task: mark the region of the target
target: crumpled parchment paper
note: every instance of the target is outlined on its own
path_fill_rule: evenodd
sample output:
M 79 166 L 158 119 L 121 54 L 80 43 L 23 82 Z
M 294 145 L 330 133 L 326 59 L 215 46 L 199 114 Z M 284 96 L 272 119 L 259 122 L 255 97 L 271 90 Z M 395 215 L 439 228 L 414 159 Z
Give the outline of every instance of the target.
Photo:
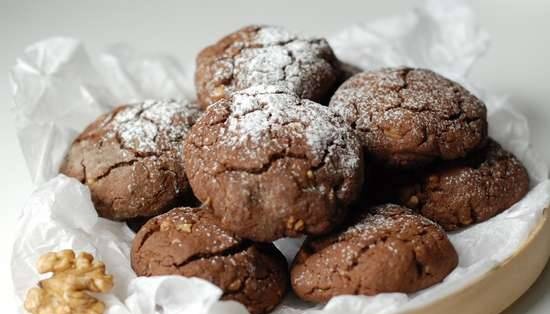
M 144 54 L 122 45 L 114 46 L 101 53 L 90 54 L 79 40 L 67 38 L 51 38 L 27 47 L 11 71 L 14 98 L 17 132 L 32 178 L 39 187 L 31 196 L 23 209 L 12 259 L 12 273 L 17 297 L 21 303 L 27 290 L 41 279 L 34 266 L 40 255 L 49 251 L 68 248 L 92 253 L 106 264 L 108 271 L 115 276 L 114 292 L 100 297 L 108 304 L 108 314 L 247 313 L 243 306 L 235 302 L 219 302 L 222 290 L 201 279 L 172 276 L 137 278 L 130 267 L 129 254 L 133 233 L 123 224 L 98 217 L 90 200 L 89 190 L 77 181 L 56 173 L 65 152 L 74 137 L 97 116 L 118 104 L 150 98 L 194 98 L 193 66 L 183 66 L 173 57 Z M 334 298 L 325 305 L 313 305 L 299 301 L 291 292 L 274 313 L 284 314 L 297 313 L 404 313 L 409 309 L 427 304 L 469 284 L 513 254 L 527 237 L 550 202 L 550 184 L 547 165 L 541 161 L 529 143 L 529 128 L 526 120 L 505 97 L 488 94 L 468 82 L 467 73 L 488 47 L 488 35 L 480 29 L 470 8 L 460 1 L 428 1 L 421 7 L 405 14 L 352 26 L 329 38 L 338 58 L 367 69 L 403 65 L 430 68 L 462 83 L 485 101 L 488 107 L 491 136 L 516 155 L 527 166 L 531 179 L 531 190 L 525 198 L 503 213 L 488 221 L 451 234 L 450 238 L 459 253 L 460 264 L 442 283 L 414 294 L 391 293 L 374 296 L 342 296 Z M 290 261 L 300 245 L 300 239 L 283 239 L 276 242 Z

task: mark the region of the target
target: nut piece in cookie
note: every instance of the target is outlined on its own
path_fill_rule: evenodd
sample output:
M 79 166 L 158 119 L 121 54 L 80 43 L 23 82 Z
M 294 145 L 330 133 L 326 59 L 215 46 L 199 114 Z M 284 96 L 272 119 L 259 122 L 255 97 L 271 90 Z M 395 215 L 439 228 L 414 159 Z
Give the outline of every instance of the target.
M 486 109 L 484 104 L 460 85 L 428 70 L 404 68 L 388 68 L 380 70 L 364 72 L 355 75 L 340 86 L 331 99 L 329 106 L 345 119 L 356 131 L 366 149 L 374 158 L 391 167 L 414 167 L 428 163 L 435 159 L 449 160 L 464 157 L 467 153 L 480 147 L 485 143 L 487 135 Z
M 289 32 L 283 28 L 272 26 L 247 26 L 223 38 L 216 43 L 202 50 L 197 57 L 196 64 L 195 82 L 199 104 L 204 108 L 235 91 L 241 90 L 259 84 L 284 86 L 301 97 L 315 101 L 326 99 L 336 83 L 339 75 L 336 59 L 332 50 L 326 40 L 317 38 L 303 38 Z
M 79 180 L 90 188 L 93 202 L 100 216 L 111 219 L 120 220 L 138 217 L 149 217 L 165 211 L 180 200 L 189 190 L 182 163 L 183 153 L 183 144 L 188 131 L 198 118 L 201 112 L 195 104 L 169 100 L 167 101 L 150 101 L 117 107 L 112 111 L 101 116 L 81 133 L 72 144 L 60 168 L 61 173 Z
M 90 314 L 102 314 L 105 309 L 105 304 L 85 292 L 102 293 L 110 291 L 113 286 L 113 278 L 105 273 L 105 265 L 101 262 L 95 261 L 91 255 L 83 252 L 76 256 L 73 250 L 64 250 L 63 251 L 47 253 L 39 258 L 37 269 L 42 274 L 53 272 L 52 276 L 39 282 L 38 287 L 31 288 L 28 292 L 24 304 L 25 309 L 32 314 L 59 313 Z
M 507 209 L 524 197 L 529 190 L 529 178 L 526 170 L 519 160 L 493 140 L 489 140 L 486 147 L 461 160 L 442 162 L 426 169 L 409 178 L 407 182 L 394 187 L 392 200 L 419 211 L 423 215 L 433 220 L 449 231 L 484 221 Z
M 297 236 L 301 234 L 322 234 L 328 232 L 343 220 L 347 206 L 358 196 L 363 180 L 363 160 L 361 147 L 354 133 L 341 118 L 336 116 L 326 107 L 308 100 L 304 100 L 282 88 L 274 86 L 256 86 L 236 93 L 210 106 L 189 133 L 185 148 L 185 169 L 195 196 L 204 203 L 208 201 L 213 212 L 221 221 L 222 226 L 242 237 L 258 241 L 271 241 L 284 236 Z
M 256 244 L 238 237 L 218 227 L 216 218 L 201 208 L 177 208 L 151 219 L 138 232 L 133 242 L 131 254 L 132 267 L 139 276 L 167 275 L 180 275 L 188 277 L 197 277 L 207 280 L 220 287 L 224 293 L 222 299 L 237 301 L 245 305 L 252 314 L 268 312 L 281 302 L 288 288 L 288 271 L 285 257 L 271 244 Z
M 359 215 L 350 226 L 332 234 L 320 237 L 307 239 L 298 253 L 291 269 L 291 283 L 296 295 L 305 300 L 315 302 L 326 302 L 332 297 L 340 295 L 373 295 L 385 292 L 396 292 L 411 293 L 431 286 L 443 280 L 458 264 L 457 253 L 444 232 L 438 225 L 406 208 L 391 204 L 387 204 L 366 210 Z

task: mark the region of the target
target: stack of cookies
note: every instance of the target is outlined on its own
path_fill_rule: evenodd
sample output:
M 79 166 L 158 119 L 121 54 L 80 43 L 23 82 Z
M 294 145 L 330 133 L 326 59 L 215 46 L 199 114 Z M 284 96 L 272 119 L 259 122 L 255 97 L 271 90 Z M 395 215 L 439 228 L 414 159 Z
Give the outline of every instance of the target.
M 242 302 L 252 314 L 269 312 L 282 301 L 290 284 L 297 296 L 309 302 L 324 302 L 339 294 L 372 295 L 385 292 L 414 292 L 442 281 L 458 264 L 458 255 L 445 233 L 489 219 L 519 201 L 528 191 L 529 179 L 525 169 L 516 158 L 487 136 L 486 105 L 458 84 L 426 69 L 392 68 L 363 72 L 338 60 L 325 39 L 299 37 L 277 26 L 248 26 L 229 35 L 199 52 L 195 77 L 197 102 L 158 100 L 121 106 L 95 120 L 73 143 L 59 171 L 88 185 L 99 216 L 140 225 L 132 247 L 132 267 L 139 276 L 176 275 L 200 277 L 221 287 L 224 299 Z M 280 238 L 308 235 L 291 266 L 271 242 Z

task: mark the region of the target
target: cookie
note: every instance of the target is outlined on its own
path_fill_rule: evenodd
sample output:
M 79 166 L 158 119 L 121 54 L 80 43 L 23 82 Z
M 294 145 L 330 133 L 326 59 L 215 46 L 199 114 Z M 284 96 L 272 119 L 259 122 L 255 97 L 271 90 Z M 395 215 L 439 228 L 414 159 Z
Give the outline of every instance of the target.
M 139 217 L 148 217 L 164 212 L 180 201 L 189 191 L 189 185 L 183 169 L 183 142 L 190 128 L 202 113 L 195 104 L 173 101 L 151 101 L 117 107 L 112 111 L 99 117 L 80 134 L 72 144 L 60 168 L 60 172 L 68 176 L 76 178 L 89 187 L 94 205 L 100 216 L 111 219 L 122 220 Z
M 464 157 L 467 153 L 480 147 L 485 143 L 487 135 L 486 109 L 484 104 L 460 85 L 428 70 L 405 68 L 388 68 L 380 70 L 359 73 L 342 84 L 331 99 L 329 106 L 345 119 L 350 126 L 356 131 L 368 153 L 376 160 L 391 167 L 410 168 L 424 165 L 436 159 L 449 160 Z
M 493 140 L 489 140 L 486 147 L 462 160 L 442 163 L 409 177 L 394 189 L 394 200 L 404 205 L 419 211 L 423 215 L 438 223 L 448 231 L 453 230 L 484 221 L 507 209 L 524 197 L 529 190 L 529 180 L 528 173 L 519 160 Z
M 220 287 L 223 291 L 222 299 L 237 301 L 245 305 L 252 314 L 265 313 L 272 309 L 281 302 L 288 288 L 288 272 L 286 258 L 271 244 L 259 244 L 244 240 L 220 228 L 217 224 L 217 220 L 209 213 L 199 208 L 186 208 L 174 209 L 162 215 L 152 218 L 140 229 L 132 243 L 131 258 L 132 269 L 140 276 L 171 275 L 180 275 L 188 277 L 197 277 L 207 280 Z
M 259 84 L 284 86 L 301 97 L 318 102 L 327 98 L 337 81 L 339 74 L 336 57 L 326 40 L 317 38 L 303 38 L 289 32 L 283 28 L 274 26 L 260 26 L 254 25 L 245 27 L 223 38 L 211 46 L 207 47 L 200 52 L 196 60 L 195 84 L 197 88 L 197 97 L 200 105 L 204 108 L 235 91 L 241 90 Z
M 334 94 L 340 85 L 344 84 L 343 83 L 354 75 L 363 71 L 360 68 L 352 64 L 344 62 L 337 60 L 336 67 L 338 71 L 338 75 L 336 83 L 328 94 L 321 100 L 318 102 L 324 105 L 329 105 L 330 99 Z
M 359 73 L 363 72 L 363 70 L 357 66 L 350 63 L 345 62 L 341 61 L 338 61 L 337 66 L 339 70 L 338 84 L 341 84 L 353 76 Z
M 283 88 L 274 86 L 256 86 L 236 93 L 211 105 L 193 127 L 188 136 L 185 148 L 185 170 L 194 193 L 199 200 L 209 204 L 214 213 L 221 221 L 222 226 L 242 237 L 258 241 L 271 241 L 284 236 L 297 236 L 301 234 L 320 234 L 328 232 L 344 218 L 347 205 L 357 197 L 363 178 L 363 158 L 360 144 L 353 132 L 342 119 L 336 116 L 326 107 L 308 100 L 303 100 Z
M 306 239 L 294 261 L 291 270 L 291 283 L 295 293 L 304 300 L 314 302 L 325 302 L 337 295 L 373 295 L 386 292 L 412 293 L 431 286 L 442 281 L 458 264 L 457 253 L 444 232 L 438 225 L 406 208 L 391 204 L 386 204 L 363 211 L 348 227 L 326 236 Z

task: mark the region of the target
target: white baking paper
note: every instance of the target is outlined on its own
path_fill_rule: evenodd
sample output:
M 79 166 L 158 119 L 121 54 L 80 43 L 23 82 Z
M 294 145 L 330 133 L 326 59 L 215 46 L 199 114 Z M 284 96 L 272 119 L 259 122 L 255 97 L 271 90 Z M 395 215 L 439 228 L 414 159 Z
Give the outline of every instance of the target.
M 235 302 L 220 302 L 221 289 L 201 279 L 172 276 L 137 278 L 130 267 L 129 254 L 133 233 L 123 224 L 98 217 L 91 202 L 88 189 L 77 181 L 57 174 L 59 164 L 72 139 L 98 115 L 118 104 L 150 98 L 194 98 L 193 66 L 183 66 L 176 58 L 140 53 L 124 45 L 113 46 L 101 53 L 90 53 L 80 41 L 68 38 L 51 38 L 32 45 L 19 57 L 11 72 L 18 135 L 31 175 L 38 188 L 30 197 L 22 212 L 13 253 L 12 272 L 17 298 L 21 303 L 27 290 L 41 278 L 34 267 L 39 256 L 46 252 L 68 248 L 90 252 L 106 263 L 108 271 L 115 276 L 114 293 L 100 296 L 108 306 L 108 314 L 247 313 L 243 306 Z M 536 148 L 530 147 L 528 122 L 505 97 L 486 93 L 468 81 L 467 72 L 488 48 L 488 35 L 479 28 L 471 9 L 460 1 L 427 1 L 423 6 L 405 14 L 352 26 L 329 38 L 338 58 L 367 69 L 389 66 L 407 65 L 432 69 L 461 82 L 486 102 L 489 114 L 490 135 L 521 159 L 528 169 L 531 179 L 531 190 L 523 200 L 491 220 L 451 234 L 450 238 L 459 253 L 459 266 L 440 284 L 414 294 L 381 294 L 373 297 L 357 296 L 342 296 L 334 298 L 325 305 L 313 305 L 299 301 L 291 292 L 274 312 L 280 314 L 303 313 L 404 313 L 409 309 L 427 304 L 467 285 L 513 254 L 532 231 L 543 211 L 550 203 L 550 182 L 548 178 L 548 166 L 537 157 Z M 301 239 L 276 241 L 290 262 L 299 247 Z

